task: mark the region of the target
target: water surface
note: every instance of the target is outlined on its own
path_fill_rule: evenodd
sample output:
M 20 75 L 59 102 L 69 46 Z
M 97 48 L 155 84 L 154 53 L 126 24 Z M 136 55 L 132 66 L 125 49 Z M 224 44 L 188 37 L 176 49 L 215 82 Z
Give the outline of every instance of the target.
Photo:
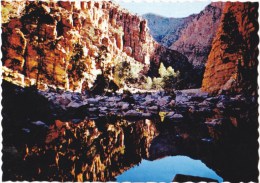
M 186 156 L 171 156 L 167 157 L 158 160 L 150 161 L 146 160 L 142 160 L 140 164 L 133 167 L 117 177 L 117 181 L 122 182 L 143 182 L 141 181 L 148 182 L 171 182 L 176 174 L 192 175 L 193 176 L 203 177 L 215 179 L 222 183 L 223 179 L 219 176 L 211 169 L 209 168 L 203 163 L 199 160 L 195 160 L 190 158 Z

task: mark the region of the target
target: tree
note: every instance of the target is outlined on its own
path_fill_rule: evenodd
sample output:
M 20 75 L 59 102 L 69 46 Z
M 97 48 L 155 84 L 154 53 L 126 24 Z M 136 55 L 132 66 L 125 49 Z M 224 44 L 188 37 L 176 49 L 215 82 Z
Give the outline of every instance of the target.
M 153 82 L 151 78 L 151 77 L 148 76 L 146 79 L 146 82 L 145 89 L 147 89 L 147 90 L 152 88 Z
M 167 76 L 167 72 L 166 68 L 162 62 L 161 61 L 160 66 L 158 71 L 162 79 L 166 74 Z

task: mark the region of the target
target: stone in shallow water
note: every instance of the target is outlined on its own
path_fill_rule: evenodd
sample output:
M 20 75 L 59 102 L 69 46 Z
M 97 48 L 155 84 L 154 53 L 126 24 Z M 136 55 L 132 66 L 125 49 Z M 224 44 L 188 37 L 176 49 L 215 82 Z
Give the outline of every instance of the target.
M 179 114 L 174 114 L 172 117 L 172 119 L 182 119 L 183 117 L 183 115 Z
M 40 121 L 34 121 L 36 122 L 32 122 L 32 124 L 37 126 L 44 127 L 48 128 L 48 127 L 44 122 Z
M 209 143 L 213 142 L 213 139 L 211 138 L 202 138 L 201 141 L 208 143 Z
M 30 133 L 30 129 L 26 128 L 22 128 L 22 131 L 26 133 Z

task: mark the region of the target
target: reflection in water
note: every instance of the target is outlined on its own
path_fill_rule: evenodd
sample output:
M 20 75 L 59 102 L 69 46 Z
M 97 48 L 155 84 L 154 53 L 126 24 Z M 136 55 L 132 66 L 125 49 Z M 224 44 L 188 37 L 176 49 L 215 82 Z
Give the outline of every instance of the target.
M 257 164 L 258 164 L 257 123 L 257 111 L 245 105 L 244 109 L 238 110 L 235 107 L 233 111 L 228 110 L 224 111 L 215 110 L 214 115 L 206 116 L 191 114 L 182 114 L 186 117 L 181 121 L 177 122 L 173 120 L 161 122 L 159 116 L 152 120 L 144 119 L 133 121 L 132 122 L 124 119 L 109 119 L 104 118 L 93 120 L 75 120 L 64 122 L 56 120 L 54 125 L 50 125 L 46 133 L 39 133 L 34 136 L 26 132 L 28 138 L 22 138 L 15 143 L 4 140 L 12 138 L 4 138 L 3 159 L 3 180 L 27 180 L 31 181 L 35 180 L 60 181 L 114 181 L 121 174 L 132 167 L 141 163 L 140 167 L 145 165 L 154 166 L 160 170 L 160 162 L 167 160 L 167 165 L 171 165 L 167 159 L 162 159 L 159 161 L 148 162 L 143 159 L 156 160 L 168 156 L 184 155 L 195 159 L 199 159 L 210 168 L 211 168 L 226 181 L 236 182 L 241 181 L 257 181 L 258 173 Z M 197 168 L 192 167 L 197 163 L 193 162 L 184 168 L 190 167 L 182 174 L 191 175 Z M 20 137 L 14 128 L 4 128 L 4 133 L 9 135 Z M 178 163 L 172 163 L 177 171 L 183 165 L 183 161 Z M 166 181 L 171 181 L 175 175 L 174 170 L 171 175 L 168 173 Z M 139 179 L 144 181 L 148 174 L 138 172 L 143 176 Z M 209 171 L 204 169 L 201 173 Z M 157 174 L 157 169 L 152 172 Z
M 103 181 L 114 180 L 115 176 L 137 163 L 141 161 L 142 157 L 147 157 L 148 149 L 152 140 L 156 135 L 157 133 L 153 123 L 149 120 L 141 120 L 134 123 L 130 123 L 125 120 L 121 120 L 117 121 L 113 124 L 100 120 L 95 122 L 94 120 L 85 120 L 77 124 L 73 124 L 72 122 L 63 122 L 56 120 L 55 124 L 50 126 L 44 145 L 38 146 L 26 147 L 24 158 L 25 165 L 25 169 L 21 170 L 20 174 L 16 175 L 18 179 L 37 180 L 82 181 L 92 180 L 93 181 Z M 128 139 L 124 139 L 126 135 Z
M 133 182 L 147 182 L 151 181 L 156 182 L 171 182 L 176 174 L 186 174 L 195 176 L 211 178 L 217 180 L 222 183 L 223 179 L 217 175 L 214 171 L 208 168 L 205 164 L 198 160 L 194 160 L 188 157 L 184 156 L 174 156 L 172 157 L 168 157 L 161 159 L 152 161 L 142 160 L 139 166 L 135 166 L 117 177 L 117 181 L 122 182 L 128 181 Z

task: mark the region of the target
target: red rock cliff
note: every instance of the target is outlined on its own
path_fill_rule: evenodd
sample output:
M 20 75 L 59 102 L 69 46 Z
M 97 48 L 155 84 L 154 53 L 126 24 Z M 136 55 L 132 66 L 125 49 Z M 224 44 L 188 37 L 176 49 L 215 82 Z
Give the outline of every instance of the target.
M 16 77 L 27 85 L 31 85 L 36 83 L 43 87 L 50 85 L 56 86 L 68 90 L 77 91 L 91 87 L 99 73 L 108 71 L 107 72 L 113 80 L 113 73 L 109 72 L 120 62 L 125 61 L 134 62 L 146 71 L 148 71 L 150 54 L 153 52 L 155 43 L 147 31 L 146 21 L 135 15 L 133 15 L 113 3 L 105 1 L 67 2 L 63 1 L 57 2 L 43 2 L 22 1 L 15 4 L 15 8 L 11 11 L 14 4 L 2 1 L 2 8 L 5 12 L 2 27 L 3 32 L 2 37 L 3 42 L 2 47 L 3 56 L 2 60 L 3 64 L 3 77 L 8 80 L 15 80 L 11 77 Z
M 207 61 L 202 86 L 202 90 L 213 93 L 220 93 L 221 91 L 234 92 L 240 92 L 244 91 L 248 93 L 251 92 L 256 92 L 257 86 L 257 68 L 258 60 L 257 62 L 258 51 L 257 47 L 258 43 L 258 38 L 257 34 L 258 28 L 258 24 L 257 20 L 258 16 L 258 3 L 252 3 L 228 2 L 225 6 L 219 27 L 215 38 L 213 42 L 212 48 Z
M 203 68 L 206 61 L 211 48 L 212 41 L 216 33 L 217 28 L 218 28 L 223 7 L 225 3 L 221 2 L 214 2 L 209 5 L 202 11 L 194 17 L 192 21 L 188 23 L 187 27 L 182 30 L 180 34 L 179 39 L 170 46 L 170 48 L 179 52 L 183 54 L 188 58 L 189 62 L 193 64 L 196 67 Z

